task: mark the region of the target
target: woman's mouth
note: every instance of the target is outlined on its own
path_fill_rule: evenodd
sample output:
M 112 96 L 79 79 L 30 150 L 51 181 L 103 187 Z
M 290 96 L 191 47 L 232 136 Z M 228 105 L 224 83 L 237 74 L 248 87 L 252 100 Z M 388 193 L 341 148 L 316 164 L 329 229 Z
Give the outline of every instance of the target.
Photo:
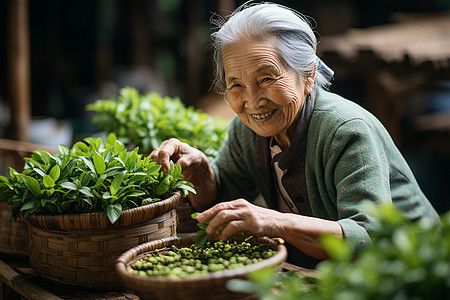
M 251 114 L 252 117 L 258 120 L 262 120 L 267 118 L 271 116 L 277 109 L 276 109 L 272 110 L 272 111 L 261 114 Z

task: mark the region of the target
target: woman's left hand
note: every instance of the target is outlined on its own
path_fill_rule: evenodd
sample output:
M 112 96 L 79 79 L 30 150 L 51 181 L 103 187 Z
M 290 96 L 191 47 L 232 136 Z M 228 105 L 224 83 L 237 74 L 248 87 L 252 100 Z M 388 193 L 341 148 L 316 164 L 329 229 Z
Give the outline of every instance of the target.
M 223 202 L 218 204 L 198 215 L 196 220 L 203 222 L 211 221 L 205 231 L 210 235 L 218 233 L 221 240 L 226 240 L 233 234 L 245 232 L 244 233 L 256 236 L 278 237 L 282 235 L 280 225 L 283 224 L 283 214 L 277 211 L 254 205 L 243 199 L 232 200 L 234 201 Z

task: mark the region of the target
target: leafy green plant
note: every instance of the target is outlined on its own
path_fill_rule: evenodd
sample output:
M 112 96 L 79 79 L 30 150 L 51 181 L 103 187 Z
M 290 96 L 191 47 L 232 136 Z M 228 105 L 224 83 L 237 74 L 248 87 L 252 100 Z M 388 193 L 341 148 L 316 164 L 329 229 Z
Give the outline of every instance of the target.
M 87 110 L 97 112 L 92 119 L 96 123 L 108 133 L 114 133 L 127 145 L 139 146 L 142 153 L 149 153 L 167 139 L 174 137 L 204 152 L 207 156 L 214 157 L 227 135 L 228 122 L 220 118 L 213 117 L 191 106 L 187 107 L 177 98 L 164 97 L 157 93 L 142 95 L 134 88 L 127 87 L 120 90 L 120 95 L 116 98 L 98 100 L 85 106 Z
M 194 245 L 199 248 L 205 245 L 208 240 L 209 235 L 206 232 L 206 228 L 211 220 L 207 221 L 209 222 L 203 222 L 205 223 L 199 222 L 197 223 L 197 227 L 201 228 L 196 232 L 196 235 L 194 239 Z M 191 218 L 195 220 L 197 219 L 197 216 L 201 213 L 196 212 L 191 214 Z
M 59 153 L 54 155 L 45 151 L 37 150 L 29 157 L 25 158 L 25 166 L 22 174 L 10 167 L 10 177 L 0 176 L 0 201 L 8 201 L 13 218 L 16 219 L 23 211 L 25 218 L 30 214 L 73 214 L 93 212 L 102 212 L 113 223 L 117 220 L 123 210 L 155 202 L 166 198 L 177 190 L 181 190 L 183 198 L 190 192 L 196 193 L 191 182 L 183 181 L 181 166 L 170 163 L 171 167 L 169 173 L 165 173 L 155 161 L 138 153 L 138 148 L 128 152 L 123 143 L 117 139 L 114 134 L 110 134 L 105 142 L 98 138 L 87 138 L 75 144 L 70 150 L 64 145 L 59 145 Z
M 332 259 L 320 263 L 317 268 L 318 277 L 305 277 L 293 272 L 279 273 L 274 270 L 266 270 L 249 275 L 251 281 L 235 281 L 230 283 L 230 289 L 258 293 L 261 299 L 337 299 L 444 299 L 450 293 L 450 212 L 441 215 L 442 226 L 423 223 L 411 223 L 398 211 L 392 206 L 383 206 L 373 214 L 380 220 L 380 226 L 373 238 L 373 245 L 362 251 L 355 260 L 352 254 L 353 243 L 330 236 L 323 236 L 322 243 Z

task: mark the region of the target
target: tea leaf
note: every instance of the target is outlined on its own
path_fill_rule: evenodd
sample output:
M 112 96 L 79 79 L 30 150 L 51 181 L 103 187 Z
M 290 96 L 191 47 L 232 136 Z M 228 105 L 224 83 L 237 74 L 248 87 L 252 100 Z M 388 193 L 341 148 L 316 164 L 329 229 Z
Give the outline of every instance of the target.
M 118 203 L 114 204 L 112 204 L 107 206 L 105 211 L 106 215 L 112 224 L 114 224 L 120 216 L 122 211 L 122 205 L 121 205 Z
M 106 168 L 106 165 L 103 159 L 97 151 L 95 151 L 93 157 L 94 164 L 95 170 L 98 173 L 96 174 L 100 174 L 100 175 L 104 173 Z
M 93 198 L 95 197 L 90 188 L 88 187 L 84 187 L 86 186 L 82 187 L 79 190 L 80 192 L 86 196 Z
M 74 183 L 70 182 L 64 182 L 60 184 L 61 187 L 71 190 L 78 190 L 78 188 Z
M 55 183 L 51 176 L 47 175 L 45 175 L 43 179 L 44 186 L 47 188 L 51 188 L 55 186 Z
M 59 149 L 59 153 L 60 153 L 64 156 L 66 156 L 70 154 L 70 152 L 68 148 L 64 145 L 63 144 L 59 144 L 58 149 Z
M 159 184 L 156 189 L 156 194 L 159 195 L 163 195 L 168 192 L 168 191 L 170 187 L 170 179 L 171 177 L 168 173 L 164 178 Z
M 21 211 L 29 210 L 38 208 L 40 205 L 40 201 L 36 200 L 35 200 L 28 202 L 23 205 L 20 210 Z
M 40 193 L 41 188 L 39 182 L 35 179 L 29 176 L 24 175 L 23 178 L 27 187 L 31 192 L 33 195 L 38 196 Z
M 40 169 L 38 168 L 33 168 L 33 170 L 41 176 L 43 177 L 46 176 L 46 173 Z
M 120 172 L 117 174 L 116 175 L 113 180 L 110 187 L 110 192 L 112 196 L 116 195 L 117 191 L 119 190 L 126 172 L 127 171 L 122 171 L 124 172 Z
M 194 245 L 199 248 L 204 246 L 205 245 L 207 241 L 209 236 L 208 235 L 204 230 L 200 230 L 199 232 L 198 230 L 196 237 L 194 239 Z
M 59 165 L 56 165 L 51 169 L 49 174 L 54 181 L 57 181 L 59 179 L 60 175 L 60 169 Z
M 90 169 L 95 175 L 96 171 L 93 164 L 92 163 L 92 162 L 85 157 L 83 156 L 80 157 L 89 169 Z

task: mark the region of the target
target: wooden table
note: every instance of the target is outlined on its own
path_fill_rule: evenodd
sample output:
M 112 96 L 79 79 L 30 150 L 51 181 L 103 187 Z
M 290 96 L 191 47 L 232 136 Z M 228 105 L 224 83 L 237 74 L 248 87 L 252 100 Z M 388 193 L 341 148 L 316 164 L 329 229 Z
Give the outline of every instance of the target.
M 29 300 L 60 300 L 64 299 L 79 300 L 103 300 L 107 299 L 112 300 L 135 300 L 140 299 L 135 294 L 128 290 L 110 291 L 95 291 L 87 289 L 77 288 L 72 288 L 50 281 L 38 276 L 30 266 L 27 258 L 0 254 L 0 300 L 24 299 Z M 315 271 L 306 269 L 287 263 L 283 264 L 283 271 L 294 271 L 305 276 L 314 276 Z
M 77 288 L 69 288 L 57 283 L 50 281 L 38 276 L 30 266 L 27 258 L 11 256 L 0 255 L 0 278 L 1 282 L 0 289 L 0 300 L 22 299 L 33 300 L 57 300 L 68 299 L 91 300 L 103 299 L 118 300 L 140 299 L 134 294 L 128 290 L 116 291 L 95 291 L 87 289 Z

